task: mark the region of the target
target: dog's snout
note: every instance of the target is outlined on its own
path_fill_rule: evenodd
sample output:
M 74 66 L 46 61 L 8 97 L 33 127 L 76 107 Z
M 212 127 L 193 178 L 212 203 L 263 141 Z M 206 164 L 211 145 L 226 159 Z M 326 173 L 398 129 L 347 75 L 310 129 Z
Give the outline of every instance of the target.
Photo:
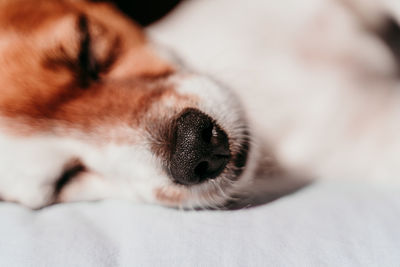
M 197 184 L 209 179 L 215 178 L 225 169 L 230 157 L 229 142 L 227 134 L 207 115 L 196 109 L 191 108 L 186 110 L 176 119 L 175 130 L 175 145 L 172 150 L 170 166 L 170 171 L 174 180 L 179 183 L 187 185 Z

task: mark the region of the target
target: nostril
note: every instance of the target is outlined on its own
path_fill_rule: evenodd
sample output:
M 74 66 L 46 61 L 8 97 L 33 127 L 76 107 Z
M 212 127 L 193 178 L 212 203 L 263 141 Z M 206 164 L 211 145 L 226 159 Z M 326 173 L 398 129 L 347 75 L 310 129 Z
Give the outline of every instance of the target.
M 212 134 L 212 132 L 214 127 L 212 124 L 203 130 L 202 131 L 201 135 L 202 139 L 205 143 L 209 143 L 211 142 Z
M 202 161 L 195 167 L 194 172 L 199 178 L 204 179 L 207 175 L 207 171 L 209 167 L 209 163 L 206 161 Z
M 195 178 L 196 176 L 198 182 L 201 182 L 207 179 L 213 179 L 215 178 L 222 172 L 226 165 L 229 159 L 229 157 L 223 156 L 214 156 L 208 161 L 201 161 L 194 169 Z

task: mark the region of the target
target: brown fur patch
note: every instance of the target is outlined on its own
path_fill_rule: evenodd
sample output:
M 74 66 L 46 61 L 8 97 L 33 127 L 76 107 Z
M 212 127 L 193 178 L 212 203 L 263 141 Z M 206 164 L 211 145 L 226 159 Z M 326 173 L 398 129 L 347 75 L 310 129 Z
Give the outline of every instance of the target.
M 2 111 L 5 116 L 24 119 L 24 122 L 42 130 L 51 130 L 50 128 L 55 125 L 60 126 L 64 125 L 86 131 L 91 131 L 94 127 L 99 126 L 107 127 L 121 124 L 133 126 L 137 126 L 152 104 L 157 102 L 170 89 L 158 84 L 150 84 L 139 79 L 134 81 L 95 85 L 88 89 L 66 87 L 58 91 L 52 92 L 47 95 L 35 96 L 25 101 L 19 98 L 14 101 L 10 100 L 2 104 Z
M 187 196 L 187 194 L 182 190 L 180 190 L 174 187 L 163 187 L 161 188 L 156 188 L 155 191 L 155 195 L 157 200 L 164 204 L 168 205 L 178 205 L 178 204 L 183 202 Z
M 156 55 L 151 49 L 141 29 L 107 4 L 82 1 L 58 0 L 16 0 L 0 2 L 0 33 L 4 42 L 0 43 L 0 80 L 3 84 L 0 88 L 0 115 L 22 122 L 35 131 L 49 131 L 56 127 L 78 128 L 87 131 L 93 131 L 96 126 L 137 125 L 151 106 L 167 93 L 172 94 L 172 89 L 164 79 L 174 72 L 174 68 Z M 82 34 L 78 23 L 83 16 L 88 22 L 84 29 L 90 33 L 89 53 L 99 65 L 98 79 L 83 84 L 78 59 L 81 52 Z

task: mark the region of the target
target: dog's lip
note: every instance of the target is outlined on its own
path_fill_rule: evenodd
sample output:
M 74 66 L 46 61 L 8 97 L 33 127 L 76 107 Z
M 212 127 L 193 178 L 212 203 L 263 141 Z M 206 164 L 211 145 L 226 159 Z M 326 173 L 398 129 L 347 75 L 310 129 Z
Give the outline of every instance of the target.
M 60 193 L 64 187 L 80 174 L 84 172 L 88 171 L 85 165 L 77 158 L 74 158 L 68 161 L 67 161 L 64 167 L 64 168 L 57 179 L 54 185 L 54 198 L 56 198 Z

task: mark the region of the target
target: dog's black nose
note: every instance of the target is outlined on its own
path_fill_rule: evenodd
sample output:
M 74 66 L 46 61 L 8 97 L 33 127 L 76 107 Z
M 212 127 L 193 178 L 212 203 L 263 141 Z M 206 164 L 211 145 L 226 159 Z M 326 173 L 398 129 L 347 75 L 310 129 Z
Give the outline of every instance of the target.
M 175 141 L 172 150 L 170 166 L 170 171 L 174 180 L 179 183 L 187 185 L 197 184 L 209 179 L 217 177 L 224 169 L 229 160 L 230 156 L 228 137 L 226 133 L 208 116 L 197 109 L 188 108 L 177 118 L 175 127 Z

